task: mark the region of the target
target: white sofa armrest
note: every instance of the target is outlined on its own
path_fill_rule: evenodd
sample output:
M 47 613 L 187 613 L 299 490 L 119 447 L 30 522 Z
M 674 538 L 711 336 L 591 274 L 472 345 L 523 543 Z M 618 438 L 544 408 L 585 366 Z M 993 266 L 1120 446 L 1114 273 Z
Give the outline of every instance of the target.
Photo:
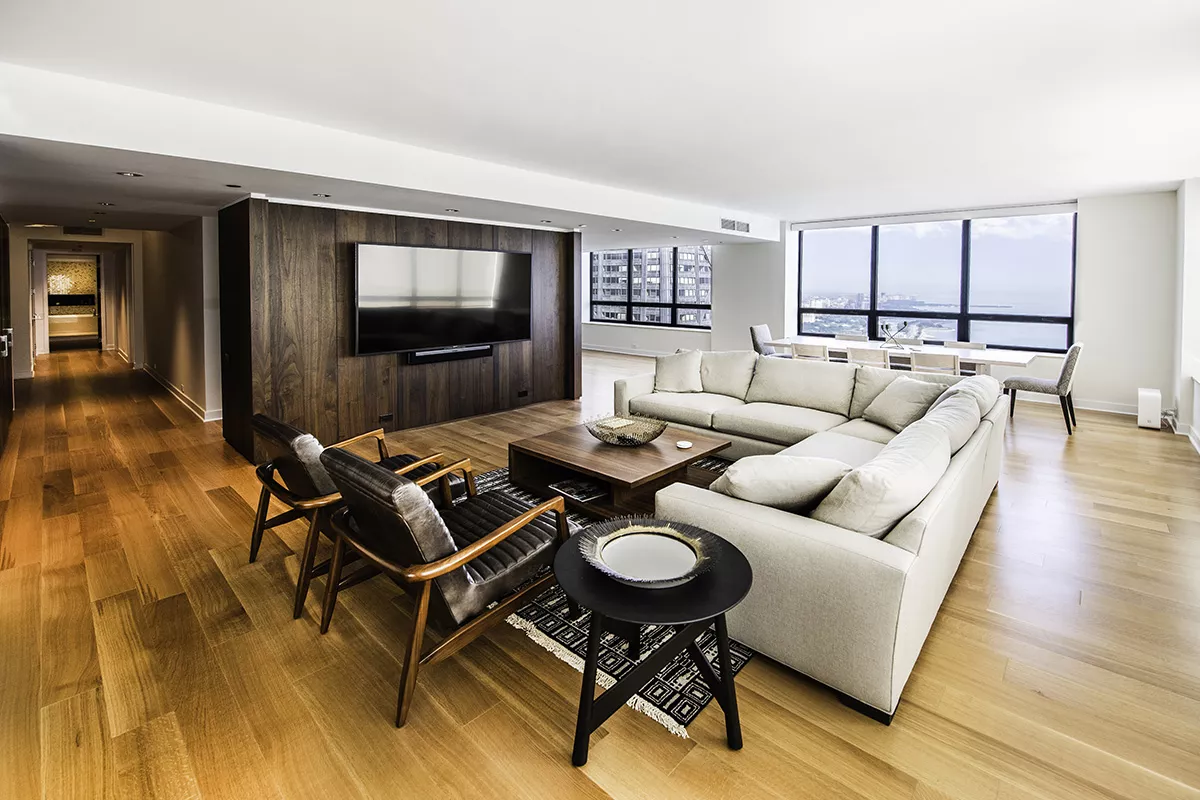
M 894 709 L 893 672 L 897 627 L 906 578 L 916 559 L 913 554 L 886 542 L 792 513 L 755 504 L 678 482 L 656 493 L 656 517 L 697 525 L 728 539 L 746 555 L 754 571 L 754 583 L 748 597 L 728 614 L 730 635 L 758 651 L 889 714 Z
M 652 393 L 655 385 L 655 372 L 618 379 L 614 384 L 614 409 L 616 414 L 630 414 L 629 401 L 636 397 Z

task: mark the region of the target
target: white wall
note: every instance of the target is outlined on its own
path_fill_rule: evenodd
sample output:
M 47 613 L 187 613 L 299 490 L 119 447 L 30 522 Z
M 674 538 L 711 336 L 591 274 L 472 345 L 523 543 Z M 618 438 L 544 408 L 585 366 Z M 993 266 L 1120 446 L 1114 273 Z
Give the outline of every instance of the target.
M 1183 182 L 1177 193 L 1177 279 L 1179 283 L 1176 310 L 1177 317 L 1176 332 L 1177 351 L 1176 388 L 1175 398 L 1178 410 L 1179 432 L 1193 435 L 1200 419 L 1195 410 L 1200 401 L 1195 391 L 1195 380 L 1200 378 L 1200 178 L 1193 178 Z
M 214 345 L 211 329 L 219 326 L 219 311 L 216 307 L 215 267 L 216 253 L 216 218 L 206 217 L 195 219 L 168 232 L 148 231 L 144 233 L 143 262 L 145 295 L 143 307 L 145 317 L 146 347 L 145 367 L 150 374 L 166 386 L 199 417 L 206 420 L 220 418 L 220 386 L 219 337 Z
M 751 347 L 749 329 L 752 324 L 768 324 L 774 336 L 794 335 L 797 326 L 796 255 L 799 234 L 787 230 L 787 224 L 782 224 L 780 241 L 760 244 L 736 245 L 714 245 L 713 250 L 713 309 L 712 350 L 745 350 Z
M 714 349 L 710 332 L 706 330 L 693 331 L 680 328 L 657 327 L 611 323 L 597 323 L 583 322 L 583 349 L 643 355 L 659 355 L 672 354 L 678 349 L 692 349 L 709 350 Z

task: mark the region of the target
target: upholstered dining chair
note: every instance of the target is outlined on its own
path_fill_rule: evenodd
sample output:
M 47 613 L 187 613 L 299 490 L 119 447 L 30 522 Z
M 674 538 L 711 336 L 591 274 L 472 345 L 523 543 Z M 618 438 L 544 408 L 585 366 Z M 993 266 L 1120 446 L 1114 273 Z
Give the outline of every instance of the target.
M 960 356 L 952 353 L 914 352 L 910 355 L 911 370 L 917 372 L 958 375 L 960 370 Z
M 312 434 L 263 414 L 256 414 L 252 419 L 252 428 L 273 453 L 272 459 L 256 468 L 256 475 L 262 486 L 250 544 L 250 562 L 255 562 L 265 531 L 298 519 L 309 520 L 309 532 L 302 552 L 293 609 L 295 619 L 301 616 L 312 578 L 328 571 L 329 561 L 314 564 L 321 533 L 333 538 L 328 528 L 328 518 L 340 501 L 340 494 L 319 459 L 324 447 Z M 388 470 L 417 477 L 432 473 L 441 467 L 444 457 L 440 452 L 423 458 L 410 455 L 389 456 L 382 428 L 333 444 L 332 448 L 343 448 L 361 442 L 375 440 L 380 464 Z M 268 517 L 272 497 L 286 506 L 287 510 L 273 517 Z M 443 503 L 452 503 L 455 488 L 461 489 L 462 479 L 447 487 Z
M 556 579 L 549 569 L 559 545 L 568 539 L 570 531 L 563 498 L 558 496 L 529 509 L 501 492 L 477 493 L 470 460 L 460 460 L 414 481 L 342 449 L 328 449 L 319 458 L 343 496 L 346 507 L 333 515 L 332 525 L 336 538 L 322 613 L 321 632 L 327 632 L 339 592 L 346 587 L 342 574 L 348 550 L 365 559 L 417 597 L 412 626 L 402 668 L 395 726 L 403 726 L 410 706 L 419 668 L 447 658 Z M 460 472 L 466 480 L 467 496 L 460 504 L 438 510 L 421 487 L 434 481 L 444 483 L 451 472 Z M 424 635 L 430 622 L 446 634 L 438 645 L 422 655 Z M 578 617 L 578 609 L 572 602 L 569 612 Z
M 779 358 L 792 358 L 791 353 L 780 353 L 773 346 L 768 343 L 772 338 L 769 326 L 764 324 L 750 326 L 750 332 L 753 349 L 760 355 Z
M 797 343 L 792 343 L 791 348 L 792 359 L 823 361 L 829 361 L 829 347 L 824 345 Z
M 1006 378 L 1003 384 L 1003 391 L 1010 396 L 1010 420 L 1014 415 L 1018 390 L 1043 394 L 1056 395 L 1059 399 L 1068 435 L 1072 434 L 1076 423 L 1072 392 L 1074 375 L 1083 346 L 1080 342 L 1071 346 L 1065 355 L 1059 376 L 1055 379 L 1051 378 L 1040 378 L 1029 376 L 1015 376 Z
M 889 354 L 888 350 L 877 348 L 847 347 L 847 359 L 848 363 L 875 367 L 886 369 L 890 367 Z
M 990 373 L 990 365 L 982 362 L 976 362 L 963 358 L 960 362 L 960 375 L 986 375 Z M 987 343 L 953 341 L 946 341 L 942 342 L 928 342 L 932 344 L 939 344 L 943 346 L 956 349 L 977 350 L 987 350 Z
M 837 340 L 846 341 L 865 342 L 869 341 L 869 336 L 862 334 L 850 334 L 840 333 L 833 336 Z

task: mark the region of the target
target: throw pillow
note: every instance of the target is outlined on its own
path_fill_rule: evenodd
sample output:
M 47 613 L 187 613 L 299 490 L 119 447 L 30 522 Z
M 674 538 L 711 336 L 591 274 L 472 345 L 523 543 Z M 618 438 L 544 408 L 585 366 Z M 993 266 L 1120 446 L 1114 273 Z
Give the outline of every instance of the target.
M 703 392 L 700 372 L 702 356 L 700 350 L 691 350 L 677 353 L 673 355 L 656 357 L 656 365 L 654 391 L 659 392 Z
M 964 379 L 947 388 L 934 402 L 933 407 L 937 407 L 951 396 L 958 393 L 964 393 L 974 398 L 982 417 L 991 410 L 1000 394 L 1000 385 L 997 379 L 989 375 L 976 375 Z
M 829 458 L 765 455 L 741 458 L 709 486 L 710 490 L 758 504 L 789 511 L 798 511 L 810 508 L 822 500 L 851 469 L 848 464 Z
M 810 515 L 814 519 L 877 538 L 881 538 L 924 500 L 946 471 L 950 460 L 949 442 L 945 431 L 937 425 L 920 421 L 911 425 L 886 445 L 877 457 L 848 473 Z
M 882 425 L 898 432 L 903 430 L 924 415 L 943 391 L 943 386 L 902 376 L 895 379 L 863 410 L 863 419 Z
M 724 395 L 740 399 L 744 399 L 754 373 L 758 355 L 751 351 L 731 351 L 729 352 L 703 352 L 701 360 L 701 381 L 704 392 Z
M 936 403 L 923 418 L 923 420 L 941 427 L 946 431 L 949 441 L 952 455 L 962 448 L 979 426 L 981 418 L 978 406 L 974 398 L 966 393 L 955 393 L 944 401 Z

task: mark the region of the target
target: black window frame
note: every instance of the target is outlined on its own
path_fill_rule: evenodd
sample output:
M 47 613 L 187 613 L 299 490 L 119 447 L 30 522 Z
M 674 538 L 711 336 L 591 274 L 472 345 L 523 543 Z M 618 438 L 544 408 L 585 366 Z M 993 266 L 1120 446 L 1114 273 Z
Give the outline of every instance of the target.
M 956 321 L 958 334 L 955 341 L 970 342 L 971 322 L 1004 322 L 1058 324 L 1066 326 L 1066 347 L 1054 348 L 988 343 L 987 347 L 1049 353 L 1065 353 L 1075 340 L 1076 287 L 1078 236 L 1078 212 L 1072 212 L 1072 228 L 1070 310 L 1069 316 L 970 313 L 971 218 L 944 220 L 961 222 L 961 263 L 959 313 L 943 311 L 929 312 L 878 308 L 879 224 L 871 225 L 870 271 L 869 280 L 870 301 L 868 309 L 838 309 L 805 307 L 803 301 L 804 229 L 800 230 L 797 251 L 798 284 L 797 291 L 797 330 L 800 334 L 833 338 L 835 334 L 803 331 L 803 318 L 805 314 L 833 315 L 867 317 L 867 337 L 876 341 L 884 338 L 879 330 L 879 318 L 934 319 Z M 847 220 L 846 227 L 866 227 Z M 1013 214 L 1008 216 L 1038 216 L 1037 211 L 1029 214 Z M 810 230 L 830 229 L 836 226 L 823 225 Z M 901 220 L 897 220 L 894 224 L 906 224 Z
M 604 253 L 621 252 L 621 248 L 592 251 L 589 263 L 589 322 L 619 325 L 637 325 L 651 327 L 669 327 L 684 330 L 711 331 L 711 325 L 680 324 L 679 317 L 681 311 L 712 311 L 712 304 L 682 303 L 678 301 L 679 254 L 680 246 L 671 246 L 671 303 L 636 301 L 632 299 L 634 251 L 665 250 L 665 247 L 626 248 L 625 276 L 626 296 L 624 301 L 594 300 L 593 265 L 590 261 L 598 258 Z M 671 310 L 670 322 L 644 321 L 632 319 L 634 308 L 659 308 Z M 625 306 L 625 320 L 616 320 L 596 317 L 596 306 Z M 643 262 L 643 286 L 646 277 L 645 266 Z M 697 247 L 711 247 L 711 245 L 693 245 Z M 709 264 L 712 269 L 710 248 Z M 710 282 L 710 300 L 712 290 Z

